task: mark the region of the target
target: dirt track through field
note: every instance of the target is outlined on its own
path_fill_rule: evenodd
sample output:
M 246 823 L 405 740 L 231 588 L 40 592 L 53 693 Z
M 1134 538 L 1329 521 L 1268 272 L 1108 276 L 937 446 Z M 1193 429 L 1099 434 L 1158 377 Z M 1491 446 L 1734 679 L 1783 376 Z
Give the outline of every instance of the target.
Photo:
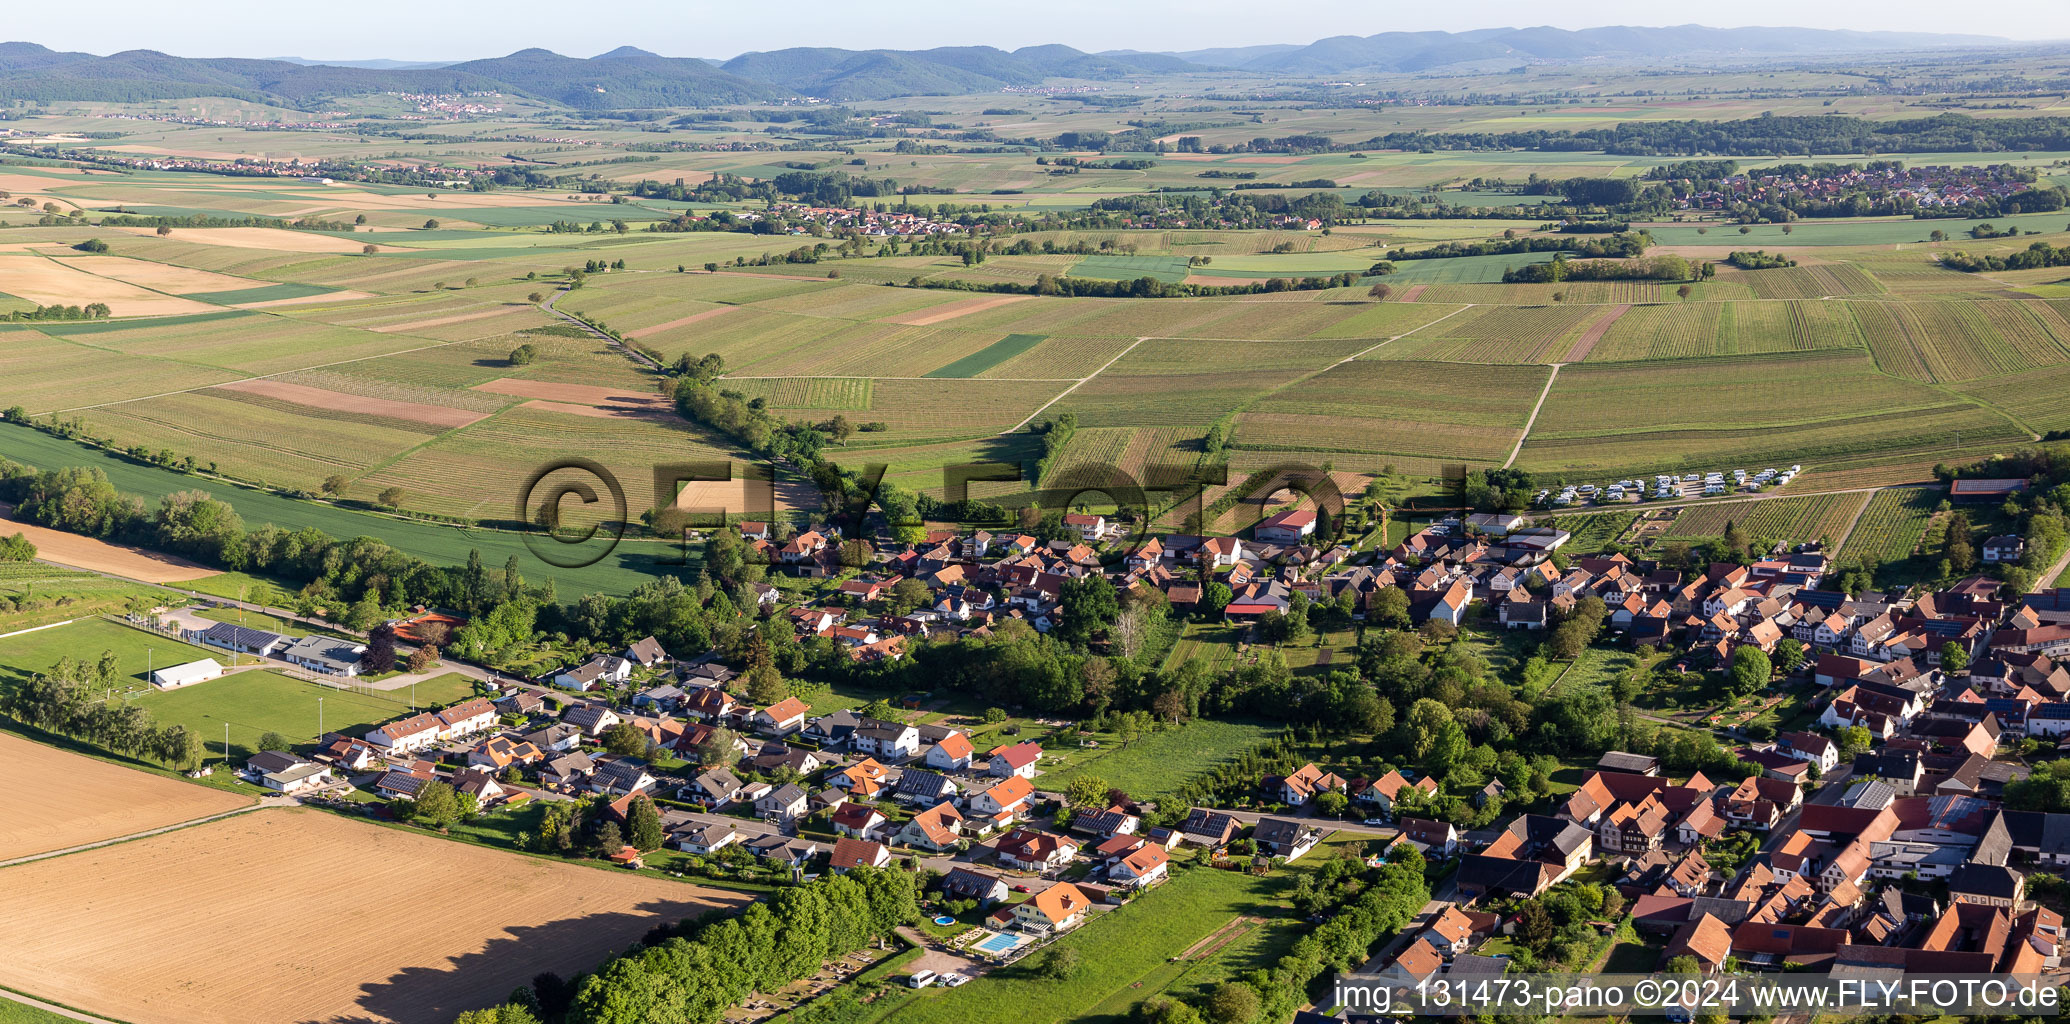
M 253 1021 L 337 1021 L 448 1024 L 460 1011 L 496 1004 L 541 970 L 572 976 L 634 941 L 655 925 L 746 902 L 743 894 L 502 852 L 310 810 L 266 809 L 130 842 L 0 869 L 13 897 L 0 904 L 0 984 L 135 1024 L 242 1024 Z
M 1201 939 L 1179 955 L 1179 959 L 1197 961 L 1209 958 L 1262 922 L 1262 918 L 1238 916 Z
M 252 806 L 250 798 L 139 772 L 0 732 L 0 819 L 9 823 L 0 832 L 0 861 L 126 836 Z
M 316 409 L 358 413 L 400 419 L 448 428 L 463 427 L 486 417 L 487 413 L 342 393 L 271 379 L 254 379 L 218 385 L 220 389 L 272 398 Z
M 465 322 L 497 316 L 510 310 L 501 306 L 467 313 L 389 325 L 375 326 L 367 329 L 379 333 L 399 333 Z
M 706 310 L 678 319 L 648 327 L 626 332 L 626 338 L 638 339 L 727 314 L 738 310 L 739 306 L 722 306 L 717 308 Z
M 1614 323 L 1632 309 L 1629 303 L 1612 306 L 1597 319 L 1576 341 L 1561 361 L 1569 363 L 1583 360 Z
M 911 326 L 928 326 L 956 319 L 990 309 L 1024 300 L 1031 296 L 1009 295 L 958 300 L 905 315 L 886 318 L 888 322 Z
M 172 583 L 216 575 L 217 571 L 178 557 L 25 523 L 14 519 L 11 506 L 0 504 L 0 535 L 22 533 L 36 546 L 39 559 L 77 568 L 106 573 L 151 583 Z

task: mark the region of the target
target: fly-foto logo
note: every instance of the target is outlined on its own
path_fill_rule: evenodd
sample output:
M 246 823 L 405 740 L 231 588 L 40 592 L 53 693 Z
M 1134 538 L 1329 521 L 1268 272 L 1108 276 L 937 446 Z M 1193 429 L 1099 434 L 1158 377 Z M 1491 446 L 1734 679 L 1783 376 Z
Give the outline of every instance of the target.
M 1019 464 L 991 462 L 954 463 L 941 467 L 941 498 L 898 503 L 888 512 L 882 499 L 889 464 L 869 463 L 816 489 L 806 484 L 786 489 L 792 499 L 779 503 L 779 469 L 770 463 L 717 460 L 653 465 L 647 523 L 681 523 L 681 533 L 655 538 L 674 542 L 670 550 L 645 560 L 660 566 L 689 565 L 692 534 L 746 521 L 773 523 L 809 511 L 851 541 L 881 534 L 897 540 L 924 536 L 929 524 L 955 523 L 967 529 L 1052 534 L 1081 543 L 1103 567 L 1116 567 L 1155 532 L 1203 537 L 1235 535 L 1267 522 L 1276 512 L 1306 509 L 1313 515 L 1292 517 L 1293 526 L 1276 530 L 1258 554 L 1277 565 L 1310 561 L 1317 527 L 1341 522 L 1347 503 L 1329 471 L 1306 463 L 1288 462 L 1260 467 L 1231 488 L 1226 465 L 1149 464 L 1134 472 L 1107 463 L 1074 463 L 1031 480 Z M 541 561 L 558 568 L 585 568 L 612 556 L 624 542 L 634 523 L 626 487 L 612 470 L 589 458 L 567 458 L 543 464 L 530 473 L 517 493 L 515 519 L 526 526 L 525 544 Z M 1015 506 L 970 497 L 973 484 L 1031 484 L 1033 489 L 1014 492 Z M 837 545 L 828 556 L 844 567 L 862 568 L 870 557 L 860 546 Z M 663 520 L 658 514 L 671 508 L 683 514 Z M 1111 508 L 1111 515 L 1073 511 Z

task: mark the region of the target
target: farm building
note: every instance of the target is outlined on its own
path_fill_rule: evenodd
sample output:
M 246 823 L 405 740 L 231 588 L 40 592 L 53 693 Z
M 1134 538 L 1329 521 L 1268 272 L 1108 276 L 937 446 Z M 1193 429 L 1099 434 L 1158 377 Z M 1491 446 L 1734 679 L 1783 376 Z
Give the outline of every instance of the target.
M 1957 479 L 1950 484 L 1950 501 L 1961 502 L 1999 502 L 2013 494 L 2025 490 L 2029 481 L 2019 478 L 1979 478 L 1975 479 Z
M 360 670 L 360 659 L 366 650 L 364 646 L 328 637 L 308 636 L 297 640 L 280 650 L 280 656 L 292 664 L 309 670 L 331 675 L 356 676 Z
M 224 668 L 213 659 L 203 659 L 156 670 L 151 675 L 152 684 L 162 690 L 173 689 L 216 678 L 223 674 Z

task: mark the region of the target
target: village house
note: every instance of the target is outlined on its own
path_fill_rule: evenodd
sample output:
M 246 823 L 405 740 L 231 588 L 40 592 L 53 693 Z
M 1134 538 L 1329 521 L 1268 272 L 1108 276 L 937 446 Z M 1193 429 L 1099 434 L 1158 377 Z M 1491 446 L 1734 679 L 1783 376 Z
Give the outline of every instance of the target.
M 1253 831 L 1252 838 L 1261 854 L 1281 858 L 1290 864 L 1311 849 L 1322 839 L 1320 831 L 1293 820 L 1267 817 L 1259 820 Z
M 293 795 L 320 788 L 333 781 L 328 765 L 307 760 L 285 752 L 267 751 L 250 757 L 246 763 L 247 770 L 263 788 L 284 794 Z
M 1348 787 L 1348 782 L 1336 774 L 1323 771 L 1312 763 L 1308 763 L 1285 777 L 1268 777 L 1265 782 L 1266 788 L 1276 800 L 1291 805 L 1302 805 L 1323 791 L 1332 791 L 1344 792 Z
M 570 706 L 562 713 L 561 722 L 579 729 L 582 736 L 592 738 L 598 737 L 623 720 L 606 705 L 598 703 L 579 703 Z
M 1041 747 L 1031 741 L 1017 744 L 997 747 L 988 753 L 987 774 L 997 777 L 1017 776 L 1032 780 L 1038 775 L 1037 765 L 1041 756 Z
M 861 839 L 873 839 L 882 834 L 888 822 L 887 817 L 872 805 L 848 801 L 835 810 L 830 820 L 833 830 L 840 835 Z
M 1448 857 L 1457 851 L 1460 843 L 1459 831 L 1451 823 L 1413 817 L 1403 817 L 1400 821 L 1400 838 L 1414 845 L 1420 852 L 1439 858 Z
M 623 660 L 648 668 L 653 668 L 670 661 L 670 656 L 656 638 L 650 635 L 630 645 L 622 655 Z
M 884 868 L 890 864 L 892 859 L 890 852 L 881 843 L 854 838 L 843 838 L 836 841 L 830 857 L 829 868 L 836 874 L 843 874 L 858 867 Z
M 802 817 L 807 813 L 808 799 L 806 791 L 796 783 L 788 783 L 755 800 L 756 814 L 765 818 L 788 820 Z
M 500 771 L 514 765 L 522 766 L 544 760 L 545 754 L 534 744 L 505 736 L 497 736 L 480 743 L 469 751 L 466 761 L 468 766 Z
M 1059 882 L 1013 908 L 1012 919 L 1021 930 L 1038 934 L 1054 934 L 1070 930 L 1083 922 L 1092 905 L 1092 899 L 1070 882 Z
M 974 749 L 967 735 L 957 730 L 944 736 L 925 750 L 923 760 L 928 767 L 944 771 L 965 771 L 971 767 L 974 755 Z
M 790 697 L 767 708 L 756 711 L 751 721 L 755 730 L 766 735 L 782 737 L 801 730 L 810 707 L 797 697 Z
M 967 899 L 975 901 L 981 906 L 989 907 L 1010 898 L 1010 888 L 1004 880 L 994 875 L 968 868 L 958 866 L 951 869 L 942 879 L 940 885 L 944 896 L 955 899 Z
M 1527 813 L 1511 821 L 1481 853 L 1464 855 L 1455 878 L 1461 895 L 1474 898 L 1493 894 L 1535 896 L 1575 873 L 1594 851 L 1592 834 L 1578 823 L 1562 818 Z
M 1122 857 L 1108 868 L 1107 876 L 1110 881 L 1139 888 L 1150 886 L 1166 877 L 1170 857 L 1163 845 L 1147 843 Z
M 391 755 L 411 753 L 427 749 L 437 744 L 444 723 L 434 714 L 424 712 L 378 726 L 366 734 L 366 741 Z
M 1082 847 L 1078 842 L 1067 837 L 1027 828 L 1020 828 L 1007 833 L 994 844 L 999 865 L 1007 868 L 1040 873 L 1059 868 L 1071 861 Z
M 600 655 L 576 667 L 562 670 L 551 678 L 551 684 L 560 688 L 581 692 L 612 684 L 621 683 L 630 678 L 632 663 L 622 658 Z
M 941 852 L 955 847 L 960 838 L 959 829 L 963 818 L 952 804 L 944 802 L 928 810 L 921 812 L 908 821 L 897 837 L 901 843 L 935 852 Z
M 1395 806 L 1404 790 L 1412 790 L 1424 796 L 1437 794 L 1439 786 L 1428 775 L 1412 783 L 1397 770 L 1391 770 L 1386 775 L 1353 793 L 1354 802 L 1369 806 L 1380 813 L 1392 816 L 1395 812 Z
M 975 793 L 968 799 L 968 806 L 973 812 L 989 815 L 1020 815 L 1024 813 L 1034 792 L 1032 783 L 1024 777 L 1014 776 L 1001 781 L 987 789 Z
M 627 795 L 652 790 L 659 782 L 649 771 L 643 762 L 629 757 L 621 757 L 595 763 L 595 770 L 588 776 L 587 783 L 592 791 L 612 795 Z

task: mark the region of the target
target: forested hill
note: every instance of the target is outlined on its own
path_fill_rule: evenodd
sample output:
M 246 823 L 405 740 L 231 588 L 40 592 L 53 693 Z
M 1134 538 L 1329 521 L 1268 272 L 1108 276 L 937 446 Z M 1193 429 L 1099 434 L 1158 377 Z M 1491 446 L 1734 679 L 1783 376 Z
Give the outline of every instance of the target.
M 805 47 L 742 54 L 722 63 L 691 57 L 666 57 L 628 46 L 586 59 L 539 49 L 436 67 L 382 67 L 379 60 L 336 64 L 233 58 L 185 58 L 142 49 L 101 56 L 21 42 L 0 44 L 0 99 L 122 102 L 202 96 L 224 96 L 308 108 L 333 98 L 380 92 L 504 92 L 585 110 L 701 106 L 807 97 L 844 101 L 988 92 L 1058 80 L 1097 82 L 1173 74 L 1229 78 L 1233 85 L 1256 84 L 1271 75 L 1314 75 L 1348 70 L 1413 71 L 1492 60 L 1683 59 L 1708 55 L 1735 59 L 1988 45 L 2005 42 L 1987 37 L 1788 29 L 1679 28 L 1493 29 L 1460 33 L 1428 32 L 1334 37 L 1306 45 L 1207 50 L 1188 54 L 1121 52 L 1091 54 L 1063 45 L 1028 46 L 1009 51 L 988 46 L 956 46 L 922 50 L 859 50 Z
M 494 91 L 529 96 L 580 109 L 702 106 L 765 101 L 804 96 L 841 100 L 878 99 L 902 95 L 951 95 L 1034 85 L 1055 77 L 1097 80 L 1188 70 L 1195 66 L 1170 56 L 1102 57 L 1062 46 L 1027 47 L 1013 53 L 988 47 L 954 47 L 923 51 L 855 51 L 825 48 L 800 48 L 743 55 L 718 66 L 698 58 L 666 57 L 628 46 L 585 60 L 534 48 L 499 57 L 430 68 L 387 69 L 230 58 L 183 58 L 153 51 L 127 51 L 103 57 L 16 42 L 0 44 L 0 99 L 134 101 L 201 96 L 223 96 L 304 106 L 333 97 L 388 91 L 457 93 Z
M 1327 75 L 1351 70 L 1413 72 L 1482 61 L 1552 60 L 1825 55 L 2004 44 L 2005 39 L 1988 36 L 1758 27 L 1724 29 L 1685 25 L 1668 27 L 1614 26 L 1575 30 L 1548 27 L 1487 29 L 1464 32 L 1387 32 L 1365 37 L 1341 36 L 1319 40 L 1306 46 L 1208 50 L 1175 54 L 1199 63 L 1257 71 Z

